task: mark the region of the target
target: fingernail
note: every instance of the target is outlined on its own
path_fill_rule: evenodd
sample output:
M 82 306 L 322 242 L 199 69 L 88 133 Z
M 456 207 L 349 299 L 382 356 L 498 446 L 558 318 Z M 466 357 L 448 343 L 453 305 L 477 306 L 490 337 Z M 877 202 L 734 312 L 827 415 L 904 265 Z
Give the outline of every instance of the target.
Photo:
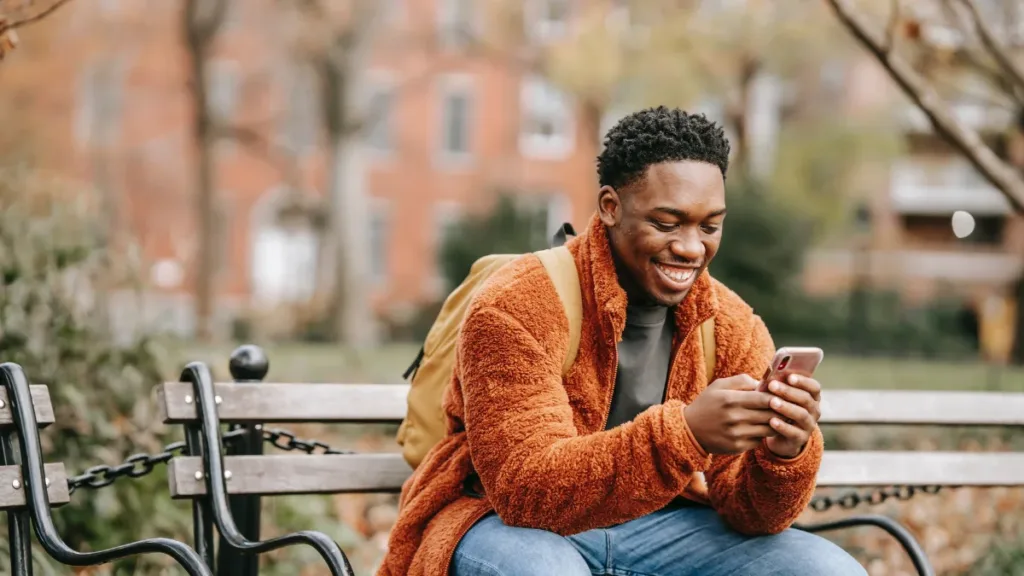
M 778 419 L 774 418 L 772 418 L 770 422 L 771 426 L 774 427 L 778 427 L 782 424 L 781 423 Z
M 782 405 L 781 400 L 777 399 L 778 398 L 773 398 L 771 401 L 771 406 L 776 409 L 780 409 Z
M 777 392 L 781 390 L 781 385 L 780 383 L 776 381 L 772 381 L 769 385 L 769 389 L 774 392 Z
M 789 376 L 789 383 L 795 385 L 798 383 L 798 376 L 794 374 Z

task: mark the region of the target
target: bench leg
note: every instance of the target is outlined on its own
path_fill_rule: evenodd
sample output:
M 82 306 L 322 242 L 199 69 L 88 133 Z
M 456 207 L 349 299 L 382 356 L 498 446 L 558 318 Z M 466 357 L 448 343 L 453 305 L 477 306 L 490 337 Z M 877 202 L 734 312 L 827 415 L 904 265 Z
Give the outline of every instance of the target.
M 195 498 L 192 503 L 194 546 L 197 553 L 208 567 L 214 569 L 213 524 L 209 508 L 210 504 L 207 498 Z M 188 424 L 185 428 L 186 450 L 190 456 L 202 456 L 202 442 L 201 433 L 198 427 Z
M 883 529 L 899 542 L 910 558 L 916 570 L 920 576 L 935 576 L 935 573 L 929 562 L 925 553 L 920 545 L 909 531 L 895 520 L 881 515 L 872 514 L 851 517 L 824 523 L 809 525 L 795 525 L 794 528 L 813 533 L 838 530 L 859 526 L 869 525 Z
M 21 367 L 13 363 L 0 364 L 0 383 L 6 388 L 19 441 L 23 487 L 37 537 L 42 548 L 57 561 L 70 566 L 94 566 L 141 554 L 158 553 L 171 557 L 191 576 L 211 576 L 211 572 L 194 550 L 183 543 L 165 538 L 151 538 L 117 546 L 104 550 L 81 552 L 72 549 L 63 541 L 54 524 L 45 483 L 45 475 L 39 431 L 28 381 Z
M 192 362 L 186 366 L 181 375 L 181 381 L 192 383 L 202 437 L 202 451 L 207 497 L 211 505 L 212 516 L 223 541 L 233 548 L 250 555 L 255 555 L 300 543 L 313 547 L 326 562 L 333 576 L 355 576 L 350 563 L 338 544 L 329 536 L 321 532 L 308 530 L 289 534 L 262 541 L 249 541 L 239 530 L 229 506 L 226 484 L 220 425 L 215 398 L 214 382 L 208 366 L 200 362 Z
M 31 517 L 27 509 L 7 511 L 11 576 L 32 576 L 33 570 L 31 551 Z M 10 434 L 3 434 L 0 438 L 0 460 L 3 465 L 18 465 Z
M 262 349 L 253 345 L 244 345 L 233 351 L 229 363 L 229 370 L 235 382 L 254 385 L 258 385 L 266 375 L 269 367 L 268 359 Z M 239 531 L 248 541 L 260 541 L 261 505 L 260 495 L 233 495 L 228 497 L 231 511 L 236 521 Z M 221 535 L 217 561 L 217 574 L 221 576 L 259 576 L 259 557 L 253 554 L 245 554 L 231 547 Z M 263 436 L 262 425 L 253 423 L 242 425 L 232 425 L 229 431 L 244 430 L 244 434 L 238 442 L 227 447 L 227 455 L 254 455 L 258 456 L 263 454 Z

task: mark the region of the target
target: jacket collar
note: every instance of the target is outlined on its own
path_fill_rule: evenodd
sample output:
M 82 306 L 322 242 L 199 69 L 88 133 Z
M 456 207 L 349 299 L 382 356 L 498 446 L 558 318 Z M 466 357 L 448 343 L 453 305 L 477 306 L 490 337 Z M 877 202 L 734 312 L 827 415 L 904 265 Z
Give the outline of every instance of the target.
M 597 308 L 600 315 L 609 321 L 617 339 L 623 332 L 626 314 L 627 296 L 619 281 L 607 234 L 607 229 L 596 213 L 592 217 L 587 229 L 576 240 L 579 247 L 576 265 L 580 266 L 581 286 L 584 292 L 590 292 L 590 298 L 585 294 L 583 299 L 588 300 Z M 705 269 L 698 277 L 686 298 L 675 310 L 677 332 L 687 333 L 696 326 L 717 312 L 718 302 L 709 273 Z

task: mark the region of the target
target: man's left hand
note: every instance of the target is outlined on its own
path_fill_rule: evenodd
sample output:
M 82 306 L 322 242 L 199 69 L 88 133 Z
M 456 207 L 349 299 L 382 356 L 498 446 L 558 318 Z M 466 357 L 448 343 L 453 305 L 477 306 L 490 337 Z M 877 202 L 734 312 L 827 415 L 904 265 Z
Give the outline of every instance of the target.
M 771 418 L 770 425 L 776 434 L 765 439 L 766 447 L 777 456 L 789 459 L 799 455 L 817 427 L 820 416 L 820 384 L 812 378 L 791 374 L 786 378 L 787 383 L 772 381 L 769 385 L 769 391 L 777 397 L 771 399 L 770 406 L 779 415 Z

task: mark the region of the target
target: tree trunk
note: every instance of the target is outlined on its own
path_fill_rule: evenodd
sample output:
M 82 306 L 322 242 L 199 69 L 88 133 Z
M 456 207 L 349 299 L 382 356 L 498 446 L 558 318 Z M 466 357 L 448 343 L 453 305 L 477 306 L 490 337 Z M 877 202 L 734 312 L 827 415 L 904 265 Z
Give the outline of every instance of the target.
M 184 25 L 191 77 L 191 88 L 193 115 L 193 135 L 198 157 L 198 171 L 196 197 L 199 243 L 197 265 L 194 270 L 195 278 L 195 302 L 196 336 L 200 341 L 207 342 L 212 339 L 211 319 L 214 294 L 214 276 L 217 267 L 216 256 L 216 230 L 214 164 L 214 146 L 216 142 L 216 125 L 210 113 L 207 95 L 206 60 L 210 46 L 222 22 L 229 0 L 186 0 L 184 15 Z

